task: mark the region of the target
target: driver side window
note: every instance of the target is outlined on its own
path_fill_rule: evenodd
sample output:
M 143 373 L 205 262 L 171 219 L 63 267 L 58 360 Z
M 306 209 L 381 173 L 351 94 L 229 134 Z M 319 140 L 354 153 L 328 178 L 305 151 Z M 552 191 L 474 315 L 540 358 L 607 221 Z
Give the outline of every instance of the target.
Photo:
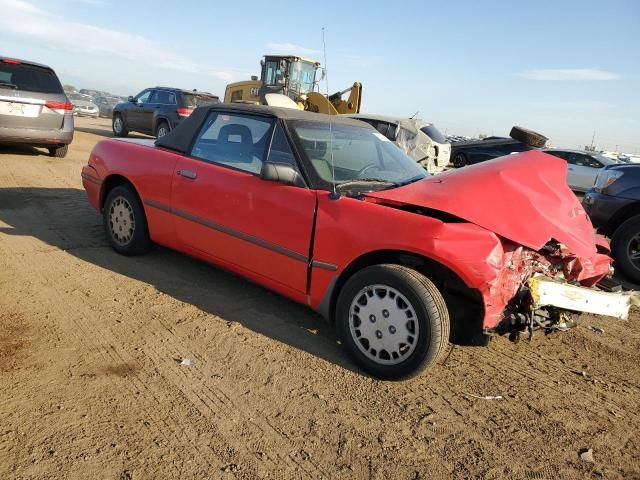
M 138 103 L 148 103 L 153 92 L 153 90 L 146 90 L 142 92 L 137 96 L 135 98 Z
M 584 155 L 584 165 L 593 168 L 602 168 L 603 166 L 599 161 L 592 157 L 588 155 Z
M 230 167 L 255 174 L 260 174 L 267 144 L 270 139 L 271 126 L 273 122 L 270 118 L 248 116 L 248 115 L 212 112 L 204 124 L 192 148 L 191 155 L 205 161 Z

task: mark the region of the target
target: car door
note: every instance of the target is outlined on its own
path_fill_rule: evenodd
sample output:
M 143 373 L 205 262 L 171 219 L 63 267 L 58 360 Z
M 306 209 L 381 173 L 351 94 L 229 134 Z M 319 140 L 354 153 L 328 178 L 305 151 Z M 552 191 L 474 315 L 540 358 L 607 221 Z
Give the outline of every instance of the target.
M 189 157 L 185 156 L 179 161 L 174 176 L 172 194 L 172 208 L 176 215 L 176 232 L 178 241 L 188 248 L 204 253 L 217 262 L 223 264 L 299 301 L 305 301 L 309 255 L 316 202 L 316 191 L 260 179 L 259 175 L 264 158 L 281 163 L 286 162 L 298 168 L 283 127 L 272 117 L 213 111 L 206 120 L 195 140 Z
M 154 117 L 155 111 L 161 107 L 162 100 L 166 92 L 161 90 L 153 90 L 148 100 L 142 103 L 139 110 L 140 127 L 142 131 L 151 134 L 155 134 L 154 127 Z
M 145 131 L 143 119 L 143 111 L 144 105 L 148 103 L 153 92 L 152 88 L 143 91 L 134 98 L 134 102 L 129 103 L 125 111 L 125 121 L 128 129 L 138 131 Z
M 590 155 L 583 155 L 584 159 L 584 166 L 589 170 L 585 170 L 585 191 L 590 189 L 594 184 L 597 177 L 601 170 L 605 165 L 597 159 Z
M 599 168 L 594 168 L 590 157 L 586 155 L 576 152 L 567 152 L 566 155 L 568 166 L 567 182 L 572 190 L 586 191 L 592 186 L 598 173 Z

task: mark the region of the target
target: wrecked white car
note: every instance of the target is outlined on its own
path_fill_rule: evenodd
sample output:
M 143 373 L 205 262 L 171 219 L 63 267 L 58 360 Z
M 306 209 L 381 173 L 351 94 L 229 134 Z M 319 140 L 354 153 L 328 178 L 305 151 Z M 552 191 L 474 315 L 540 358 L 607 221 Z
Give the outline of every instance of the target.
M 434 174 L 444 171 L 449 165 L 451 146 L 443 135 L 433 124 L 420 119 L 395 117 L 365 114 L 350 114 L 349 117 L 363 121 L 371 125 L 387 138 L 396 144 L 409 156 L 424 167 L 429 173 Z

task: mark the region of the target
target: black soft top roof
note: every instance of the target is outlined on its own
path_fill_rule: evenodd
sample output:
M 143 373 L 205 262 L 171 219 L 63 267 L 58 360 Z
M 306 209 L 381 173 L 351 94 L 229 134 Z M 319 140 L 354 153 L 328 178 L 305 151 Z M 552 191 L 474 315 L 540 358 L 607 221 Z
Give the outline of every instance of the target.
M 301 120 L 322 123 L 338 125 L 349 125 L 368 128 L 373 128 L 366 123 L 343 116 L 322 114 L 295 109 L 248 104 L 232 103 L 220 103 L 222 104 L 207 105 L 196 108 L 189 117 L 182 121 L 176 128 L 166 135 L 156 140 L 155 145 L 159 147 L 165 148 L 182 153 L 188 152 L 191 147 L 192 141 L 210 112 L 219 111 L 232 113 L 233 112 L 271 116 L 287 121 L 294 120 Z

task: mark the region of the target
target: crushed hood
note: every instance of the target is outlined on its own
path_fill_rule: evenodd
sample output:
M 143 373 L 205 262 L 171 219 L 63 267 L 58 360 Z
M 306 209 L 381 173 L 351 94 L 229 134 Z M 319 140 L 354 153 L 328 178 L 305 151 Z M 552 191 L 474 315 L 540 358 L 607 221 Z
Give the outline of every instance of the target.
M 370 193 L 365 196 L 378 201 L 417 206 L 445 212 L 480 226 L 516 243 L 537 251 L 552 239 L 562 242 L 574 255 L 590 258 L 596 254 L 596 242 L 594 230 L 589 219 L 574 193 L 568 187 L 566 181 L 567 168 L 565 160 L 537 151 L 530 151 L 522 153 L 510 155 L 442 174 L 394 189 Z

